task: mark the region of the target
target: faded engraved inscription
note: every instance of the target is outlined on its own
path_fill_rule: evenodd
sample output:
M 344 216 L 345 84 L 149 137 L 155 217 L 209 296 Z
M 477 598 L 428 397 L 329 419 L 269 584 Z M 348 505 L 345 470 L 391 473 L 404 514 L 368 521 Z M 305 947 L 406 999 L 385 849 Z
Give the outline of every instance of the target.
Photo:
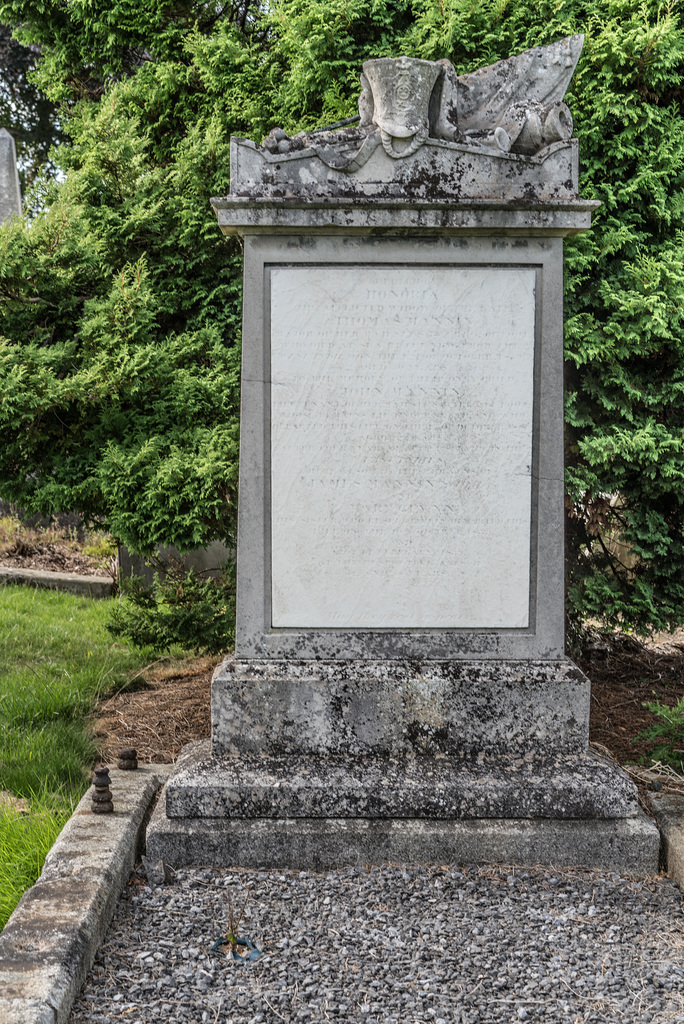
M 423 628 L 523 627 L 528 624 L 529 594 L 535 283 L 533 268 L 424 266 L 355 266 L 283 267 L 271 269 L 271 439 L 272 623 L 274 627 Z

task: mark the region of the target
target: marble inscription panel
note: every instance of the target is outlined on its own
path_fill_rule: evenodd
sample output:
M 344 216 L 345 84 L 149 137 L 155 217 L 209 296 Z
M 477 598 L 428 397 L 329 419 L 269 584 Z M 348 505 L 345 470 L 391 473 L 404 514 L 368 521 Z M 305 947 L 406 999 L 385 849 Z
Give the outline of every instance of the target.
M 271 461 L 272 621 L 273 627 L 426 628 L 526 627 L 529 616 L 535 269 L 488 266 L 319 266 L 271 268 Z

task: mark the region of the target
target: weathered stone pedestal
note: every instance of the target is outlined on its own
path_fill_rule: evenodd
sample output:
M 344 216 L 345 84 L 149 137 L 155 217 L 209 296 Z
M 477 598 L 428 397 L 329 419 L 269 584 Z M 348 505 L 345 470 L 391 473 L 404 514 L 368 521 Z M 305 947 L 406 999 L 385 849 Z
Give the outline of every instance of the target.
M 172 863 L 209 862 L 248 866 L 324 868 L 389 861 L 574 863 L 646 874 L 657 870 L 658 832 L 638 810 L 635 787 L 619 768 L 588 748 L 589 682 L 564 655 L 562 237 L 588 229 L 594 206 L 577 195 L 577 146 L 562 97 L 581 49 L 580 36 L 495 66 L 477 75 L 460 78 L 443 65 L 403 58 L 364 64 L 360 127 L 296 137 L 275 130 L 263 146 L 233 139 L 231 196 L 214 201 L 222 231 L 244 237 L 245 264 L 236 654 L 217 669 L 212 685 L 212 741 L 184 751 L 148 831 L 148 854 Z
M 658 833 L 638 809 L 634 784 L 616 766 L 587 748 L 589 680 L 569 661 L 505 662 L 257 662 L 228 659 L 216 671 L 212 685 L 213 739 L 185 748 L 148 831 L 148 854 L 175 865 L 205 862 L 243 866 L 327 869 L 338 866 L 385 862 L 465 863 L 499 861 L 525 864 L 584 865 L 638 873 L 657 871 Z

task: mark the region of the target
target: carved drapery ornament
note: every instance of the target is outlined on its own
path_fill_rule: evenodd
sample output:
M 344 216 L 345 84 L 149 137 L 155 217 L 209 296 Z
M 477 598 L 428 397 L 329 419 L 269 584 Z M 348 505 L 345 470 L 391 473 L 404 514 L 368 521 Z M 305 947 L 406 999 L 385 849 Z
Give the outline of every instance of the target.
M 364 165 L 379 144 L 391 159 L 404 159 L 415 153 L 429 139 L 451 142 L 470 147 L 533 156 L 552 143 L 569 141 L 573 128 L 572 116 L 563 98 L 582 50 L 583 35 L 576 35 L 501 61 L 470 74 L 458 76 L 449 60 L 434 62 L 406 57 L 373 59 L 363 63 L 359 104 L 359 126 L 341 131 L 302 133 L 290 138 L 280 129 L 274 129 L 263 144 L 272 155 L 292 153 L 310 147 L 328 167 L 351 174 Z

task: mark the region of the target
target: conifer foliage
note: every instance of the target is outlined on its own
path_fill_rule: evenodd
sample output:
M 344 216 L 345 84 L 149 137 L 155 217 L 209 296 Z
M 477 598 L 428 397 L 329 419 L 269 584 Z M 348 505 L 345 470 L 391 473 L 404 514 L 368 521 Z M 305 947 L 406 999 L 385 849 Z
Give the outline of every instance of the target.
M 568 97 L 580 143 L 582 196 L 602 201 L 591 232 L 566 241 L 568 598 L 570 615 L 645 630 L 684 623 L 684 22 L 680 5 L 623 0 L 276 0 L 275 4 L 131 0 L 0 0 L 0 21 L 13 26 L 22 43 L 39 49 L 38 84 L 60 111 L 60 122 L 69 139 L 53 156 L 63 170 L 58 180 L 38 182 L 33 203 L 44 212 L 0 228 L 0 496 L 39 512 L 72 508 L 107 524 L 130 548 L 144 553 L 163 542 L 189 549 L 232 534 L 236 492 L 241 264 L 239 243 L 220 235 L 208 198 L 228 192 L 230 134 L 260 139 L 276 124 L 292 134 L 354 115 L 360 62 L 373 56 L 449 57 L 460 73 L 579 31 L 587 40 Z

